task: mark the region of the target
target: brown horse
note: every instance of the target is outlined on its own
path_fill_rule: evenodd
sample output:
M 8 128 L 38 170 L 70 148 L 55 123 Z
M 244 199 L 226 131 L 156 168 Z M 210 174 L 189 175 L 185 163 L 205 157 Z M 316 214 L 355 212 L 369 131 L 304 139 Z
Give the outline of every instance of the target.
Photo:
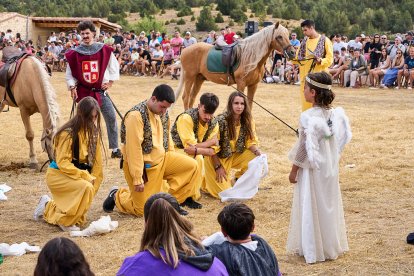
M 52 138 L 57 128 L 58 121 L 59 109 L 56 99 L 56 93 L 49 80 L 49 76 L 44 68 L 43 64 L 36 57 L 28 57 L 22 61 L 21 65 L 15 80 L 11 88 L 17 105 L 17 107 L 13 102 L 6 93 L 5 88 L 0 86 L 0 111 L 2 111 L 6 105 L 19 108 L 21 116 L 26 132 L 26 139 L 28 140 L 30 148 L 30 157 L 29 164 L 30 168 L 37 168 L 38 163 L 33 146 L 34 133 L 30 121 L 30 116 L 37 112 L 41 113 L 43 124 L 43 133 L 41 139 L 42 149 L 47 152 L 49 159 L 53 159 L 53 155 Z
M 220 84 L 225 84 L 230 85 L 236 83 L 238 90 L 243 91 L 247 87 L 250 106 L 251 106 L 258 84 L 263 76 L 265 63 L 271 52 L 275 49 L 284 53 L 289 58 L 294 58 L 296 53 L 294 47 L 290 45 L 288 29 L 277 23 L 263 29 L 259 32 L 241 41 L 236 47 L 239 47 L 240 65 L 234 73 L 235 82 L 231 77 L 228 81 L 227 73 L 210 73 L 207 69 L 207 60 L 208 52 L 213 46 L 206 43 L 196 43 L 183 50 L 181 57 L 182 68 L 179 86 L 176 93 L 176 99 L 178 98 L 184 85 L 184 93 L 182 97 L 185 109 L 192 108 L 196 97 L 200 90 L 202 83 L 207 80 Z

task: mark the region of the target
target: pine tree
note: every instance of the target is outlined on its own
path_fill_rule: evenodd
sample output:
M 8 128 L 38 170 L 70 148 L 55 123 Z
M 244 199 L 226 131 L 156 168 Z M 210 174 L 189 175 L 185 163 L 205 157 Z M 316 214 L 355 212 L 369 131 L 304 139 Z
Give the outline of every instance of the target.
M 196 30 L 199 31 L 206 31 L 217 30 L 218 28 L 211 13 L 211 8 L 208 6 L 204 6 L 200 13 L 200 17 L 198 17 L 198 19 L 196 23 Z

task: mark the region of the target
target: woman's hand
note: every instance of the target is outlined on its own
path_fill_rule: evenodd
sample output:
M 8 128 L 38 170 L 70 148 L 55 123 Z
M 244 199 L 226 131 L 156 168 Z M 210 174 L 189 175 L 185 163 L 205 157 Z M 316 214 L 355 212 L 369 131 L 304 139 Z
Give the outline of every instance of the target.
M 293 184 L 296 183 L 297 183 L 297 174 L 299 167 L 295 165 L 292 165 L 292 167 L 291 171 L 289 175 L 289 182 Z

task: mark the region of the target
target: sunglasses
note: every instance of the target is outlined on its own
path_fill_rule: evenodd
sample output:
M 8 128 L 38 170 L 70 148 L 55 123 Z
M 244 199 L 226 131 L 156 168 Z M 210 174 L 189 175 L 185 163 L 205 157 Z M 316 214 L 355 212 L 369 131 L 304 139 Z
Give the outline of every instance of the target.
M 375 38 L 379 38 L 379 36 L 375 36 L 377 37 L 373 37 Z

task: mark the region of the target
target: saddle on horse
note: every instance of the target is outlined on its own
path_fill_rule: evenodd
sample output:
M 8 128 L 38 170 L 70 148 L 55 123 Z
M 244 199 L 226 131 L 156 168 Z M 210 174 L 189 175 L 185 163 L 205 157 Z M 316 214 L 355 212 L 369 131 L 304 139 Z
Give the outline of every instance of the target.
M 220 51 L 222 51 L 222 65 L 226 66 L 227 72 L 227 77 L 228 85 L 230 82 L 230 75 L 235 83 L 234 71 L 237 69 L 238 65 L 239 57 L 239 52 L 238 43 L 237 41 L 232 44 L 224 46 L 215 45 L 215 49 Z M 237 66 L 236 68 L 236 64 L 237 62 Z
M 31 55 L 23 52 L 16 48 L 11 46 L 6 46 L 8 47 L 3 48 L 3 54 L 2 59 L 0 63 L 0 85 L 6 88 L 7 94 L 12 102 L 17 106 L 17 104 L 13 94 L 11 90 L 11 86 L 12 86 L 14 82 L 22 60 Z M 4 96 L 2 102 L 6 101 L 6 92 Z

